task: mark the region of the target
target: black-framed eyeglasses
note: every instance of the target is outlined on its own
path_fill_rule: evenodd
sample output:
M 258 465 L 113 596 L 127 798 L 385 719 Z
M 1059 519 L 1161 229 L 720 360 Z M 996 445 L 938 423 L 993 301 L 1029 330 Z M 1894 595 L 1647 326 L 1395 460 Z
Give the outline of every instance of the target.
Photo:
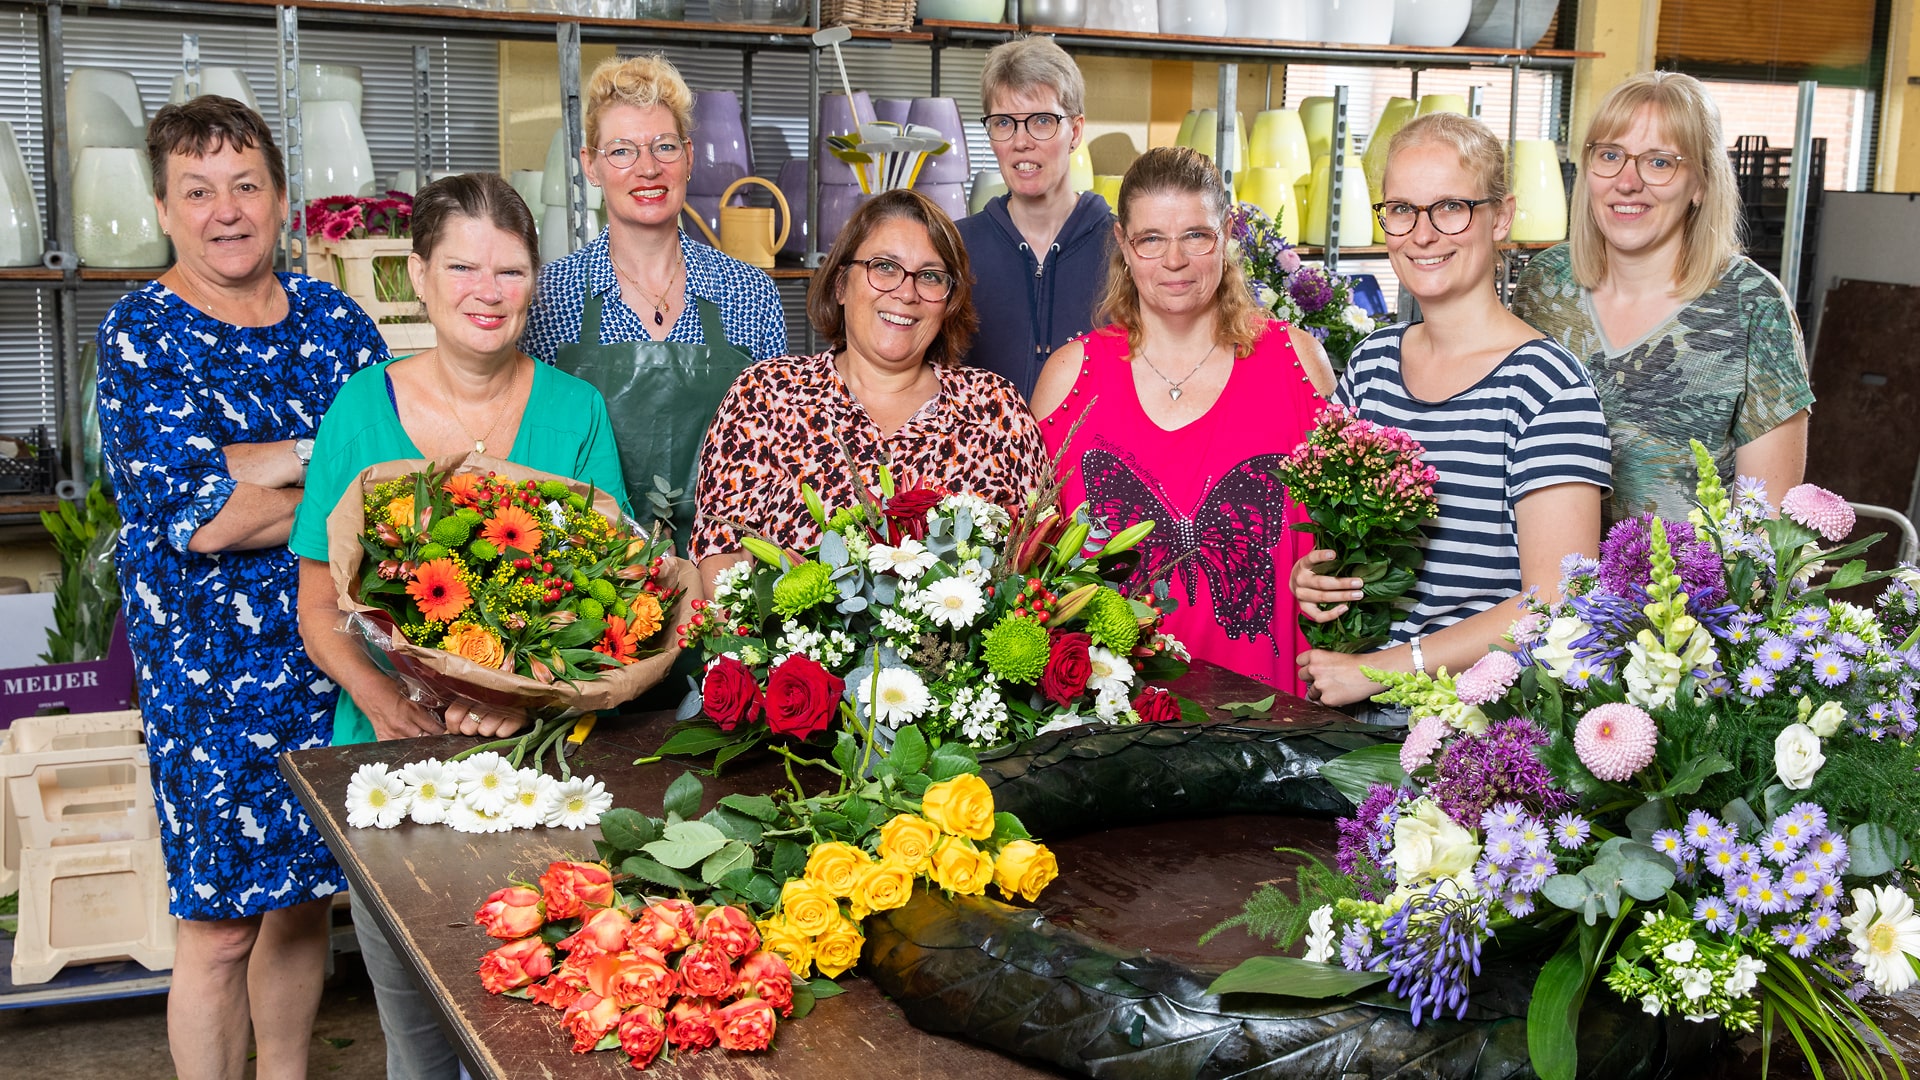
M 1443 199 L 1431 204 L 1419 205 L 1397 201 L 1385 201 L 1373 204 L 1372 208 L 1383 231 L 1388 235 L 1401 236 L 1411 233 L 1416 226 L 1420 215 L 1424 213 L 1435 230 L 1444 235 L 1457 235 L 1471 227 L 1474 208 L 1492 202 L 1492 199 Z
M 915 271 L 909 271 L 892 259 L 881 257 L 849 260 L 849 265 L 860 265 L 864 267 L 869 285 L 878 292 L 889 293 L 899 288 L 907 278 L 912 277 L 915 291 L 921 300 L 931 302 L 943 302 L 951 296 L 956 284 L 956 278 L 947 271 L 934 268 L 925 268 Z
M 1634 154 L 1627 153 L 1621 146 L 1604 143 L 1588 143 L 1586 147 L 1586 167 L 1592 175 L 1602 178 L 1612 178 L 1618 176 L 1630 161 L 1634 164 L 1638 175 L 1644 183 L 1653 186 L 1662 186 L 1671 182 L 1678 174 L 1685 157 L 1673 152 L 1662 150 L 1649 150 Z
M 1012 139 L 1019 128 L 1024 125 L 1029 135 L 1036 141 L 1052 140 L 1071 117 L 1060 114 L 1041 112 L 1019 116 L 1004 114 L 990 114 L 980 118 L 991 141 L 1002 142 Z
M 1177 238 L 1154 232 L 1145 233 L 1126 239 L 1129 245 L 1137 256 L 1144 259 L 1158 259 L 1168 254 L 1176 240 L 1183 254 L 1189 257 L 1198 257 L 1207 255 L 1214 251 L 1218 245 L 1220 237 L 1218 231 L 1197 229 L 1180 233 Z
M 679 160 L 686 152 L 686 141 L 676 134 L 658 135 L 644 146 L 627 139 L 615 139 L 604 146 L 592 148 L 606 163 L 617 170 L 625 171 L 639 162 L 643 149 L 661 164 L 670 164 Z

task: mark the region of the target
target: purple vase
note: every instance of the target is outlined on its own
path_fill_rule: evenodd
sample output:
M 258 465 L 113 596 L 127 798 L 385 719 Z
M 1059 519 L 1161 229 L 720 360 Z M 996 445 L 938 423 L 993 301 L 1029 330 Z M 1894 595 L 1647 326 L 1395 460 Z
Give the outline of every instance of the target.
M 690 148 L 693 154 L 693 167 L 688 190 L 692 195 L 720 196 L 730 184 L 751 173 L 750 146 L 743 122 L 738 94 L 730 91 L 701 91 L 694 94 L 693 129 L 689 136 Z
M 779 171 L 776 182 L 787 202 L 792 215 L 792 224 L 782 251 L 791 254 L 805 254 L 810 224 L 808 216 L 807 181 L 808 161 L 804 158 L 793 158 L 784 163 Z
M 871 197 L 861 191 L 857 186 L 822 184 L 820 188 L 819 236 L 818 245 L 823 251 L 831 246 L 856 209 Z
M 903 124 L 908 122 L 910 108 L 913 103 L 911 99 L 883 99 L 874 100 L 875 119 L 882 121 Z
M 822 97 L 820 103 L 820 124 L 818 130 L 818 148 L 820 184 L 857 185 L 858 181 L 850 165 L 832 156 L 826 140 L 829 135 L 845 134 L 857 131 L 857 126 L 844 94 L 829 94 Z M 874 106 L 866 91 L 856 91 L 854 95 L 861 123 L 875 120 Z
M 933 128 L 941 132 L 951 146 L 946 153 L 930 156 L 921 168 L 916 187 L 923 187 L 929 184 L 965 183 L 971 175 L 964 123 L 954 98 L 914 98 L 908 112 L 908 122 Z

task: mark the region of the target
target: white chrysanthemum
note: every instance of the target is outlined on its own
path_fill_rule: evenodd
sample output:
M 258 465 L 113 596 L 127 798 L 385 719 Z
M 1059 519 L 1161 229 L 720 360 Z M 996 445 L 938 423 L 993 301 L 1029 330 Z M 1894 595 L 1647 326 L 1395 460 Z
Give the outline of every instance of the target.
M 1110 685 L 1096 688 L 1096 695 L 1094 703 L 1094 712 L 1102 720 L 1111 722 L 1126 719 L 1127 723 L 1137 721 L 1137 716 L 1130 716 L 1132 707 L 1128 694 L 1128 684 L 1122 683 L 1116 686 Z
M 554 800 L 545 822 L 549 827 L 580 829 L 598 823 L 600 817 L 613 805 L 613 796 L 605 790 L 604 785 L 591 776 L 576 776 L 559 784 L 554 793 Z
M 1333 906 L 1329 904 L 1320 907 L 1310 914 L 1305 959 L 1312 962 L 1331 963 L 1335 955 L 1335 936 L 1332 928 Z
M 876 573 L 890 573 L 905 579 L 916 580 L 938 562 L 937 557 L 920 542 L 909 537 L 903 539 L 898 546 L 874 543 L 867 553 L 867 563 L 870 570 Z
M 985 596 L 979 587 L 967 579 L 954 577 L 935 582 L 920 593 L 918 601 L 920 608 L 934 623 L 957 629 L 968 627 L 984 612 L 986 605 Z
M 1134 674 L 1134 670 L 1127 660 L 1104 648 L 1095 646 L 1088 649 L 1091 672 L 1088 683 L 1089 688 L 1097 693 L 1117 693 L 1123 695 L 1130 689 Z
M 558 784 L 554 778 L 532 769 L 522 769 L 517 772 L 515 788 L 505 813 L 512 828 L 532 828 L 542 826 L 551 810 Z
M 458 793 L 460 800 L 481 813 L 489 816 L 502 814 L 512 799 L 517 786 L 517 774 L 513 766 L 496 752 L 484 751 L 459 762 Z
M 875 717 L 890 727 L 897 728 L 916 719 L 927 711 L 933 700 L 920 676 L 907 668 L 893 667 L 865 674 L 857 692 L 862 715 Z
M 415 823 L 430 825 L 443 823 L 458 797 L 458 770 L 435 758 L 405 765 L 398 773 L 406 783 L 411 794 L 410 817 Z
M 1853 889 L 1851 895 L 1855 910 L 1840 921 L 1848 931 L 1848 941 L 1857 948 L 1852 959 L 1863 967 L 1865 977 L 1878 993 L 1891 996 L 1908 988 L 1917 980 L 1909 957 L 1920 956 L 1920 916 L 1916 916 L 1914 902 L 1903 890 L 1893 886 L 1876 886 L 1871 889 Z
M 1375 328 L 1374 320 L 1367 314 L 1365 310 L 1355 305 L 1349 304 L 1343 312 L 1343 319 L 1351 328 L 1360 333 L 1371 333 Z
M 411 801 L 406 783 L 399 773 L 390 772 L 386 764 L 366 764 L 356 770 L 349 783 L 346 800 L 349 826 L 357 828 L 392 828 L 405 819 Z

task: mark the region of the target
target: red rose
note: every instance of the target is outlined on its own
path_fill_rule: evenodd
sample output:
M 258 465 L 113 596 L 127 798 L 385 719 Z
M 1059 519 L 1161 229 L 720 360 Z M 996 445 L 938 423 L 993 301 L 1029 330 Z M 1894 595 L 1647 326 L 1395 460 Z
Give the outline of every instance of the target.
M 559 978 L 553 978 L 546 981 L 533 984 L 530 990 L 530 999 L 536 1003 L 548 1005 L 554 1009 L 564 1010 L 574 1003 L 583 991 L 580 986 L 574 985 Z
M 573 1036 L 572 1050 L 576 1053 L 589 1053 L 603 1036 L 614 1029 L 621 1017 L 621 1011 L 614 1001 L 591 992 L 581 994 L 568 1008 L 561 1021 L 563 1028 Z
M 745 998 L 715 1012 L 711 1017 L 721 1047 L 728 1050 L 765 1050 L 770 1044 L 776 1024 L 773 1008 L 766 1001 L 756 998 Z
M 760 718 L 763 706 L 762 691 L 751 669 L 733 657 L 723 655 L 708 668 L 702 684 L 702 708 L 706 715 L 714 720 L 723 731 L 732 731 L 742 722 L 752 723 Z
M 837 709 L 845 687 L 844 681 L 807 656 L 796 653 L 780 664 L 770 675 L 767 687 L 765 706 L 769 726 L 774 733 L 799 739 L 804 739 L 827 728 Z
M 573 934 L 557 942 L 557 947 L 573 955 L 580 955 L 583 962 L 621 951 L 626 943 L 627 932 L 632 922 L 621 908 L 614 907 L 594 909 L 588 912 L 580 929 Z
M 682 989 L 686 993 L 702 997 L 719 997 L 727 992 L 734 983 L 735 974 L 731 959 L 724 951 L 709 943 L 697 942 L 688 947 L 681 955 L 677 970 Z
M 712 908 L 702 920 L 695 936 L 699 940 L 717 949 L 731 960 L 746 956 L 760 947 L 760 938 L 750 917 L 740 909 L 730 906 Z
M 520 885 L 496 890 L 475 914 L 475 923 L 483 927 L 489 936 L 502 939 L 511 939 L 524 937 L 537 931 L 544 922 L 540 893 Z
M 553 948 L 540 938 L 536 936 L 519 939 L 494 949 L 483 956 L 479 969 L 479 977 L 486 991 L 495 994 L 527 986 L 547 976 L 553 969 Z
M 1161 688 L 1147 686 L 1132 700 L 1132 707 L 1139 715 L 1142 722 L 1153 723 L 1177 721 L 1182 717 L 1181 707 L 1175 695 Z
M 928 530 L 927 512 L 936 508 L 947 494 L 939 489 L 917 488 L 899 492 L 885 504 L 882 510 L 888 534 L 888 544 L 897 545 L 902 539 L 910 537 L 916 540 L 924 540 Z
M 583 916 L 589 907 L 607 907 L 613 903 L 613 889 L 610 870 L 605 865 L 563 861 L 552 862 L 548 871 L 539 878 L 539 886 L 545 902 L 547 918 L 556 920 Z
M 635 1068 L 644 1069 L 656 1057 L 666 1040 L 666 1017 L 661 1009 L 648 1007 L 633 1008 L 621 1018 L 617 1030 L 621 1049 L 629 1055 L 631 1065 Z
M 660 954 L 650 949 L 603 956 L 595 961 L 588 975 L 593 991 L 613 999 L 622 1010 L 638 1006 L 664 1008 L 669 1004 L 678 987 L 678 979 Z
M 762 951 L 749 955 L 741 965 L 732 993 L 735 997 L 755 997 L 764 1000 L 784 1016 L 792 1016 L 793 989 L 791 969 L 782 956 L 774 952 Z
M 716 1006 L 711 1000 L 695 997 L 682 997 L 669 1012 L 667 1018 L 667 1040 L 680 1050 L 696 1051 L 713 1045 L 717 1040 L 717 1033 L 711 1019 Z
M 1052 636 L 1049 659 L 1040 681 L 1040 689 L 1047 698 L 1062 707 L 1068 707 L 1084 693 L 1091 675 L 1089 651 L 1091 640 L 1089 634 L 1077 632 L 1055 632 Z

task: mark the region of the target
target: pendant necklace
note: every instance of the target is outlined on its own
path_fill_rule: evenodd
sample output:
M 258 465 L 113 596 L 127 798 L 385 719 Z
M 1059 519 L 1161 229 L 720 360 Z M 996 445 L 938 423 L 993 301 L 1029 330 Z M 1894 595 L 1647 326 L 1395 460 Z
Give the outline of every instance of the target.
M 659 294 L 650 301 L 654 310 L 652 320 L 656 327 L 665 325 L 665 311 L 668 306 L 667 299 L 673 288 L 680 271 L 681 260 L 676 260 L 675 265 L 670 271 L 666 286 Z M 649 298 L 637 275 L 622 271 L 623 275 L 630 281 L 643 300 Z
M 1197 365 L 1178 380 L 1171 379 L 1155 365 L 1143 350 L 1138 350 L 1138 354 L 1147 364 L 1152 371 L 1169 385 L 1168 393 L 1171 400 L 1177 401 L 1183 394 L 1181 387 L 1203 368 L 1217 349 L 1218 345 L 1217 340 Z
M 443 396 L 449 407 L 449 411 L 468 438 L 473 439 L 473 452 L 486 453 L 486 440 L 492 437 L 508 406 L 504 404 L 498 409 L 484 434 L 476 437 L 465 422 L 456 405 L 443 367 L 439 367 L 439 357 L 434 358 Z M 512 390 L 519 380 L 517 366 L 507 384 L 488 399 L 488 403 L 499 399 Z

